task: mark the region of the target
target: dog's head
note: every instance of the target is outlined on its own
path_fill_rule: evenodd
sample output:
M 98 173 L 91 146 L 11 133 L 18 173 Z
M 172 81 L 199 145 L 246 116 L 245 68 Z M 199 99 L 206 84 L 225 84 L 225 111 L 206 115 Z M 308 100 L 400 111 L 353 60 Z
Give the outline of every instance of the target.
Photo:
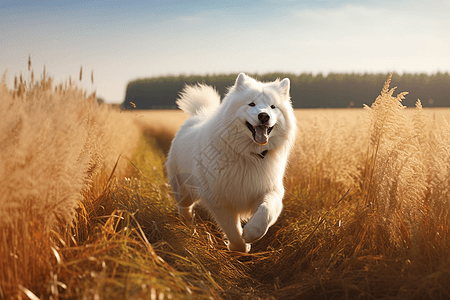
M 271 149 L 279 145 L 282 141 L 286 139 L 286 130 L 291 129 L 293 123 L 295 127 L 295 119 L 293 112 L 289 94 L 290 82 L 288 78 L 267 83 L 260 82 L 250 77 L 242 72 L 237 78 L 235 83 L 224 100 L 224 105 L 228 105 L 230 110 L 234 111 L 239 120 L 241 129 L 240 132 L 248 138 L 251 142 L 247 143 L 252 149 L 252 151 L 267 150 Z

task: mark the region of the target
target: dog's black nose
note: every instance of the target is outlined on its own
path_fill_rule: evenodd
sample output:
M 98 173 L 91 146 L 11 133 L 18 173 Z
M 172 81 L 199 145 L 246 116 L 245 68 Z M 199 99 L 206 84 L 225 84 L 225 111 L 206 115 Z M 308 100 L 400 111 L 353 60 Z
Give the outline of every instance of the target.
M 260 123 L 265 123 L 269 121 L 270 117 L 267 113 L 263 112 L 259 114 L 258 115 L 258 119 L 262 122 Z

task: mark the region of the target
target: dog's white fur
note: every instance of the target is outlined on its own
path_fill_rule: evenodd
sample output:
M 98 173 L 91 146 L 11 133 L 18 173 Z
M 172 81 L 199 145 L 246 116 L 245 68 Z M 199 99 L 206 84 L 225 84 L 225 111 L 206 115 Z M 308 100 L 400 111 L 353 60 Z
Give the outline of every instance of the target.
M 210 212 L 227 237 L 229 250 L 245 252 L 250 251 L 250 244 L 265 235 L 269 227 L 274 224 L 282 210 L 282 199 L 284 195 L 283 177 L 289 153 L 293 145 L 296 133 L 296 122 L 289 94 L 290 82 L 288 78 L 267 83 L 261 83 L 241 72 L 221 104 L 219 94 L 211 87 L 204 85 L 186 86 L 177 102 L 179 108 L 190 116 L 180 129 L 173 140 L 166 164 L 171 185 L 178 207 L 179 212 L 188 222 L 192 222 L 192 211 L 195 203 L 199 203 Z M 263 122 L 257 116 L 264 112 L 271 118 L 265 124 L 273 129 L 268 135 L 267 143 L 263 146 L 260 139 L 256 139 L 245 122 L 250 123 L 255 128 Z M 240 220 L 248 220 L 243 229 Z

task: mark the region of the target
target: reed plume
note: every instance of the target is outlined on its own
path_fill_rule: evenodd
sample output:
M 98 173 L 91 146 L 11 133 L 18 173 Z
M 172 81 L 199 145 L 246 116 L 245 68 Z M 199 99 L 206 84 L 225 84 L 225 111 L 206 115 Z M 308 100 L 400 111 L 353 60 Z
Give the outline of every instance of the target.
M 4 293 L 8 294 L 19 286 L 34 288 L 40 284 L 39 279 L 49 273 L 57 246 L 54 239 L 60 228 L 66 228 L 72 224 L 78 207 L 83 204 L 85 191 L 89 190 L 93 179 L 100 170 L 111 171 L 120 155 L 131 156 L 139 138 L 139 132 L 132 121 L 108 106 L 99 104 L 94 94 L 86 97 L 82 90 L 70 84 L 64 88 L 53 88 L 53 81 L 51 77 L 46 77 L 45 70 L 42 78 L 35 82 L 33 77 L 28 85 L 20 75 L 20 83 L 16 80 L 14 89 L 10 90 L 3 79 L 0 85 L 0 228 L 2 239 L 0 243 L 0 280 Z M 123 160 L 116 169 L 117 174 L 124 171 L 126 164 Z

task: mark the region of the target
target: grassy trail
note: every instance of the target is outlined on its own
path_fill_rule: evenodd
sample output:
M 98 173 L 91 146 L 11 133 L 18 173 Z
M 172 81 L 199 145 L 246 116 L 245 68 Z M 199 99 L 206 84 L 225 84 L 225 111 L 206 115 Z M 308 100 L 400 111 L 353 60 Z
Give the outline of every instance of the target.
M 365 110 L 331 110 L 297 111 L 299 134 L 285 179 L 286 193 L 282 215 L 263 238 L 253 245 L 251 253 L 245 255 L 228 251 L 218 228 L 205 211 L 196 208 L 195 225 L 190 227 L 180 221 L 164 169 L 165 156 L 173 136 L 183 121 L 179 112 L 162 113 L 148 112 L 119 112 L 98 104 L 71 85 L 55 90 L 45 77 L 33 85 L 19 85 L 12 90 L 2 86 L 0 92 L 3 108 L 0 112 L 2 158 L 0 162 L 2 217 L 0 232 L 0 298 L 37 299 L 365 299 L 382 298 L 409 299 L 445 299 L 450 297 L 450 238 L 449 234 L 450 126 L 440 117 L 449 111 L 423 110 L 419 102 L 416 109 L 406 111 L 401 104 L 403 94 L 394 96 L 388 81 L 373 105 Z M 33 104 L 49 105 L 38 109 Z

